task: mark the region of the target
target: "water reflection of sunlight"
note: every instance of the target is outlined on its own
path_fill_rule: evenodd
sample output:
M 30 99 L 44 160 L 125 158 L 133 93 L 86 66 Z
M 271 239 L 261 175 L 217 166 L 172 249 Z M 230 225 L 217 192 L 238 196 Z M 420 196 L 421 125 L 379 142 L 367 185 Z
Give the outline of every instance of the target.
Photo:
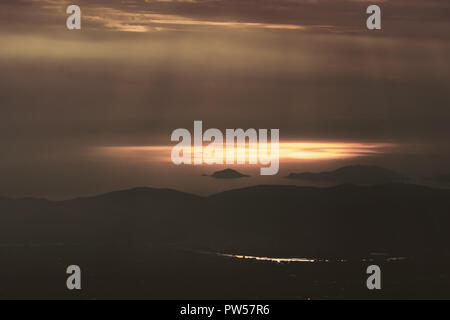
M 229 254 L 213 252 L 197 250 L 196 252 L 200 254 L 214 255 L 216 256 L 235 259 L 242 260 L 250 260 L 267 262 L 280 263 L 346 263 L 352 261 L 373 262 L 377 261 L 392 262 L 398 262 L 403 261 L 409 259 L 406 257 L 387 256 L 376 259 L 374 257 L 366 258 L 355 258 L 354 260 L 350 260 L 345 258 L 300 258 L 294 257 L 286 258 L 266 257 L 245 255 L 233 254 Z
M 277 258 L 263 257 L 251 256 L 243 255 L 223 254 L 216 254 L 223 257 L 226 257 L 240 259 L 246 259 L 260 261 L 264 261 L 280 263 L 293 262 L 298 262 L 313 263 L 319 261 L 315 259 L 301 258 Z

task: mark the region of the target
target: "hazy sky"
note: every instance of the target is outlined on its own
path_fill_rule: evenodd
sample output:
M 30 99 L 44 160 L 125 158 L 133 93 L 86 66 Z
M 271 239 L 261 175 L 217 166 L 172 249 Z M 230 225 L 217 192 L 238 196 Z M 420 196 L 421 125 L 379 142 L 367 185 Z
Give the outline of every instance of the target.
M 176 128 L 192 128 L 194 120 L 203 120 L 205 128 L 280 128 L 281 140 L 380 143 L 394 144 L 398 147 L 385 154 L 338 163 L 334 161 L 308 162 L 282 167 L 282 171 L 332 168 L 347 163 L 362 162 L 383 165 L 411 174 L 430 174 L 450 171 L 450 61 L 450 2 L 446 0 L 394 0 L 376 1 L 354 0 L 182 0 L 177 1 L 87 0 L 72 1 L 46 0 L 1 0 L 0 5 L 0 123 L 0 195 L 67 197 L 139 185 L 164 186 L 188 190 L 192 180 L 197 180 L 198 170 L 176 168 L 170 163 L 158 163 L 135 154 L 101 154 L 102 146 L 171 145 L 170 134 Z M 370 31 L 365 28 L 366 9 L 369 4 L 378 4 L 382 9 L 382 31 Z M 82 12 L 82 31 L 69 31 L 66 27 L 66 7 L 70 4 L 80 5 Z M 201 192 L 201 187 L 190 189 Z

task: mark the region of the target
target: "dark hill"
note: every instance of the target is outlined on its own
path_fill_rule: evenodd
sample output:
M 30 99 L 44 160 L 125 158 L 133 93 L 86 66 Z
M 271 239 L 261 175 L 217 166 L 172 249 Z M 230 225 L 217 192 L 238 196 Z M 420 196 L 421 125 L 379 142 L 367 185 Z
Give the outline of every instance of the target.
M 93 243 L 177 243 L 182 246 L 206 249 L 212 251 L 242 252 L 246 254 L 312 256 L 349 255 L 366 255 L 372 252 L 385 252 L 404 255 L 445 254 L 450 243 L 450 191 L 405 184 L 392 184 L 372 186 L 358 186 L 348 184 L 330 188 L 321 188 L 286 186 L 259 186 L 220 193 L 209 197 L 199 197 L 171 190 L 142 188 L 109 193 L 101 196 L 58 202 L 21 200 L 1 201 L 0 232 L 0 243 L 72 243 L 89 245 Z
M 108 297 L 118 298 L 167 299 L 225 298 L 252 299 L 256 297 L 293 299 L 314 297 L 321 298 L 374 298 L 365 286 L 367 265 L 376 263 L 383 269 L 383 290 L 375 298 L 449 297 L 450 191 L 403 184 L 360 186 L 347 184 L 329 188 L 282 186 L 258 186 L 224 192 L 208 197 L 198 197 L 171 190 L 142 188 L 114 192 L 95 197 L 56 202 L 27 199 L 0 199 L 0 226 L 1 298 L 75 298 L 98 299 Z M 219 252 L 271 257 L 321 257 L 330 260 L 325 263 L 275 263 L 224 258 L 203 252 Z M 81 293 L 66 290 L 65 270 L 70 263 L 82 266 L 85 284 Z M 408 257 L 405 261 L 389 262 L 385 257 Z M 361 261 L 370 257 L 376 261 Z M 26 281 L 18 281 L 17 274 Z M 335 261 L 346 258 L 344 263 Z

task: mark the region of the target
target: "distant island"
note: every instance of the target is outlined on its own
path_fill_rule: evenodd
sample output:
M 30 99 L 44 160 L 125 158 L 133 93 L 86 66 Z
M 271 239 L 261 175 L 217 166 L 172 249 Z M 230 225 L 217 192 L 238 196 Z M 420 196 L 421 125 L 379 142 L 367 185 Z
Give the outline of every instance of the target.
M 231 169 L 224 169 L 226 170 L 218 171 L 214 172 L 213 174 L 208 177 L 211 177 L 217 179 L 237 179 L 242 178 L 249 177 L 249 175 L 246 175 L 239 172 L 235 170 Z M 203 176 L 207 176 L 209 175 L 205 175 Z
M 315 182 L 325 182 L 343 184 L 347 183 L 358 184 L 368 184 L 401 183 L 407 182 L 410 180 L 408 177 L 398 173 L 389 169 L 375 166 L 355 165 L 340 168 L 336 170 L 316 173 L 309 172 L 299 173 L 291 173 L 285 178 L 293 180 L 299 180 Z

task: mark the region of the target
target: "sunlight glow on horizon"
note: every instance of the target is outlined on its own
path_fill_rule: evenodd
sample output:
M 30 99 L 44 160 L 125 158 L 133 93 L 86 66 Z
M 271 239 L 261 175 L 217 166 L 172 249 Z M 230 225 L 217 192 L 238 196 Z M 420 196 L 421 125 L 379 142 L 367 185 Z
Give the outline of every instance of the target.
M 371 156 L 384 153 L 396 145 L 385 143 L 362 143 L 340 142 L 279 142 L 279 157 L 280 161 L 294 162 L 307 160 L 310 161 L 321 161 Z M 154 146 L 107 146 L 95 148 L 97 152 L 108 157 L 127 158 L 148 161 L 171 162 L 171 153 L 173 146 L 168 146 L 156 145 Z M 247 142 L 245 150 L 245 161 L 248 165 L 249 155 L 258 153 L 258 145 L 249 145 Z M 203 153 L 203 161 L 210 160 L 214 160 L 214 155 L 211 155 Z M 223 159 L 225 164 L 226 145 L 224 145 Z M 234 146 L 235 154 L 241 151 L 237 146 Z M 270 151 L 270 142 L 266 146 Z M 192 146 L 192 155 L 194 153 Z M 261 160 L 259 156 L 257 160 Z

